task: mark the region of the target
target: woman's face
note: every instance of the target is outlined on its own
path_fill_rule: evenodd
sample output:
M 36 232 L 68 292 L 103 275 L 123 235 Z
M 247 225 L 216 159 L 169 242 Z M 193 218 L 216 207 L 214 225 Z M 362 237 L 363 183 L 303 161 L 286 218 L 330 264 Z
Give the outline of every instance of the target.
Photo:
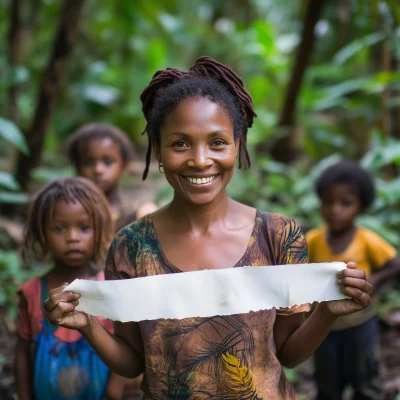
M 175 195 L 193 204 L 202 205 L 208 204 L 226 194 L 225 189 L 233 174 L 238 148 L 235 142 L 232 122 L 223 109 L 217 104 L 205 98 L 188 98 L 180 103 L 176 109 L 167 116 L 160 130 L 160 147 L 157 151 L 158 161 L 163 163 L 165 177 L 174 189 Z

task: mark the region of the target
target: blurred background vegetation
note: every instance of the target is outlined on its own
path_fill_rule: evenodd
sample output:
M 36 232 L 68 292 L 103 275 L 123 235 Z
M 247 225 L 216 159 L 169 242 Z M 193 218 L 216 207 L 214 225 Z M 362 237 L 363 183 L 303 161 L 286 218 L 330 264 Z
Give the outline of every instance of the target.
M 318 202 L 312 190 L 314 180 L 322 168 L 341 158 L 356 159 L 375 175 L 379 195 L 370 212 L 359 221 L 377 232 L 398 248 L 400 240 L 400 7 L 396 0 L 308 0 L 288 1 L 266 0 L 162 0 L 155 1 L 83 0 L 66 1 L 44 0 L 0 0 L 0 206 L 0 305 L 6 307 L 11 318 L 15 315 L 14 291 L 17 285 L 40 270 L 36 267 L 24 268 L 16 250 L 20 231 L 16 221 L 23 222 L 23 211 L 31 193 L 40 185 L 53 178 L 73 173 L 64 156 L 63 145 L 70 134 L 79 126 L 90 121 L 108 122 L 117 125 L 129 134 L 137 149 L 137 161 L 140 168 L 147 142 L 141 134 L 145 125 L 138 96 L 156 70 L 171 66 L 187 70 L 199 55 L 209 55 L 229 65 L 242 76 L 253 98 L 258 118 L 247 136 L 253 163 L 251 170 L 237 172 L 229 189 L 234 198 L 265 210 L 283 213 L 297 218 L 306 230 L 319 225 Z M 172 195 L 166 185 L 158 191 L 156 200 L 162 204 Z M 400 308 L 400 294 L 391 292 L 390 303 Z M 155 168 L 149 181 L 158 179 Z M 138 181 L 139 172 L 131 178 Z

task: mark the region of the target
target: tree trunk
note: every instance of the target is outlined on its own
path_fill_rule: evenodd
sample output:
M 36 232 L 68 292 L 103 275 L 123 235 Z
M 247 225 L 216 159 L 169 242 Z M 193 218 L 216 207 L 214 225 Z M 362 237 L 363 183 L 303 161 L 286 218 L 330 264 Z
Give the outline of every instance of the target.
M 16 68 L 22 66 L 31 42 L 32 32 L 36 27 L 41 6 L 41 0 L 29 0 L 29 2 L 22 0 L 12 0 L 10 4 L 10 10 L 8 38 L 8 64 L 11 72 L 14 72 Z M 18 104 L 18 99 L 21 88 L 19 82 L 12 82 L 8 87 L 7 110 L 7 118 L 13 121 L 15 124 L 20 125 L 20 118 Z
M 84 0 L 65 0 L 61 14 L 59 25 L 50 59 L 46 70 L 43 76 L 38 97 L 38 101 L 31 126 L 27 133 L 26 138 L 30 151 L 29 155 L 19 154 L 16 172 L 16 178 L 23 190 L 26 190 L 31 177 L 32 171 L 39 163 L 44 142 L 46 130 L 52 114 L 63 79 L 65 74 L 68 61 L 77 38 L 78 30 L 78 25 Z
M 21 17 L 21 7 L 20 0 L 12 0 L 10 11 L 10 23 L 8 37 L 8 57 L 10 69 L 13 70 L 21 63 L 23 35 Z M 8 89 L 7 113 L 7 117 L 15 123 L 18 123 L 19 116 L 17 103 L 18 89 L 18 84 L 11 84 Z
M 298 96 L 300 91 L 303 78 L 311 57 L 315 42 L 315 37 L 314 32 L 315 26 L 318 21 L 324 4 L 324 0 L 310 0 L 305 15 L 301 41 L 297 51 L 291 77 L 286 94 L 282 111 L 279 121 L 278 128 L 285 136 L 277 141 L 272 148 L 271 152 L 274 159 L 281 162 L 289 163 L 295 160 L 298 151 L 298 147 L 296 137 L 296 105 Z

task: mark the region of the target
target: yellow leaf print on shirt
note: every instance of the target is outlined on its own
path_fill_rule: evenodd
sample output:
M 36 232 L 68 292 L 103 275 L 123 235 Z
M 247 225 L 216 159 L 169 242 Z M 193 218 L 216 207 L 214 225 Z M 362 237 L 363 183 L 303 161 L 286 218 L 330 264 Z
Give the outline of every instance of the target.
M 287 253 L 286 260 L 286 264 L 292 264 L 293 262 L 293 257 L 290 250 L 288 250 Z
M 226 369 L 226 374 L 230 379 L 229 390 L 235 392 L 239 397 L 237 398 L 245 398 L 250 400 L 254 400 L 258 399 L 255 384 L 253 380 L 252 372 L 244 365 L 242 365 L 241 360 L 236 357 L 228 352 L 221 355 Z

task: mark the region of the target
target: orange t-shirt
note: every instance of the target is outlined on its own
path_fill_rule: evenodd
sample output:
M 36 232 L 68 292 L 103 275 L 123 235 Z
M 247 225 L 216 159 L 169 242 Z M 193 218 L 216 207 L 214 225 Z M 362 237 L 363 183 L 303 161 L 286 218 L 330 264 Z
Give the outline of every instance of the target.
M 368 278 L 373 271 L 382 267 L 396 256 L 396 249 L 377 234 L 366 228 L 362 227 L 358 227 L 352 240 L 344 251 L 337 254 L 333 254 L 326 239 L 327 236 L 326 227 L 324 226 L 308 232 L 306 236 L 309 252 L 309 262 L 312 263 L 340 261 L 346 263 L 351 261 L 357 263 L 359 269 L 364 271 Z M 334 331 L 346 329 L 360 325 L 373 317 L 376 313 L 374 304 L 358 312 L 341 317 L 336 320 L 332 328 Z
M 326 227 L 321 227 L 311 231 L 306 234 L 309 252 L 309 262 L 312 263 L 341 261 L 346 263 L 352 261 L 357 263 L 359 269 L 363 270 L 366 274 L 368 278 L 374 270 L 382 267 L 396 256 L 396 249 L 388 243 L 376 233 L 364 227 L 358 227 L 353 239 L 343 252 L 336 254 L 332 253 L 326 239 Z

